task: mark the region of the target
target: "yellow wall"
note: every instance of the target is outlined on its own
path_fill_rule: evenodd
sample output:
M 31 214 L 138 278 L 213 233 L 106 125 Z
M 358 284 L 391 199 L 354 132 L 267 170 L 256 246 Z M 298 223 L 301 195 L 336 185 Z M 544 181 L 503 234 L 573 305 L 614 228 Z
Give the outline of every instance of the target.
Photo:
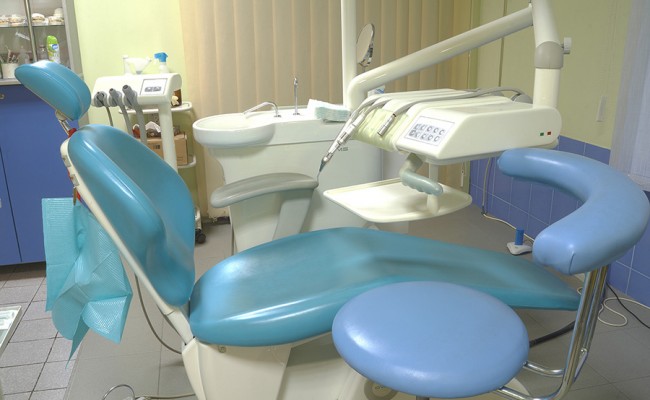
M 115 0 L 107 1 L 85 0 L 75 0 L 75 6 L 84 78 L 91 90 L 96 79 L 102 76 L 122 75 L 123 71 L 122 55 L 126 54 L 133 57 L 148 57 L 153 58 L 153 54 L 162 51 L 168 54 L 167 64 L 171 71 L 180 73 L 183 78 L 185 74 L 185 59 L 179 9 L 181 0 Z M 105 111 L 92 108 L 89 112 L 90 123 L 104 123 L 108 121 Z M 119 116 L 113 115 L 116 126 L 123 128 L 124 124 Z M 158 72 L 153 62 L 144 72 Z M 184 98 L 192 98 L 184 90 Z
M 563 117 L 562 134 L 571 138 L 606 148 L 611 148 L 617 99 L 630 7 L 630 0 L 593 1 L 589 0 L 552 0 L 552 4 L 560 37 L 572 37 L 573 47 L 571 54 L 566 56 L 561 81 L 559 107 Z M 533 31 L 529 29 L 505 39 L 501 85 L 519 87 L 532 95 L 533 70 Z M 499 82 L 499 68 L 500 42 L 484 47 L 479 53 L 477 82 L 479 87 L 496 86 Z M 504 2 L 493 0 L 481 1 L 480 19 L 482 24 L 502 15 Z M 526 7 L 529 2 L 520 0 L 507 0 L 507 13 Z M 602 121 L 597 121 L 597 115 L 601 101 L 605 102 Z

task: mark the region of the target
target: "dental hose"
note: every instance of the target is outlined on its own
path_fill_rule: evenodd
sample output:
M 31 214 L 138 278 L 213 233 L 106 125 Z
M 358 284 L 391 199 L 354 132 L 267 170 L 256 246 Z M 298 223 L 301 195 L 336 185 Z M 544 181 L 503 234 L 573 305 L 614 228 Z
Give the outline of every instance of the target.
M 336 151 L 351 137 L 354 131 L 364 120 L 371 111 L 383 106 L 393 99 L 384 97 L 377 99 L 367 99 L 355 110 L 347 121 L 322 160 L 317 175 L 317 180 L 325 166 L 331 159 Z M 451 100 L 473 98 L 493 93 L 507 91 L 511 91 L 521 95 L 525 93 L 517 88 L 507 87 L 494 87 L 496 88 L 472 90 L 460 95 L 452 95 L 440 98 L 424 98 L 410 102 L 400 107 L 392 113 L 389 117 L 380 127 L 377 132 L 378 136 L 383 136 L 390 128 L 395 120 L 402 114 L 415 105 L 426 102 Z
M 335 153 L 352 135 L 354 131 L 365 119 L 368 113 L 384 105 L 392 99 L 387 98 L 382 98 L 378 99 L 365 100 L 351 115 L 348 119 L 321 161 L 317 176 L 317 181 L 326 164 L 330 161 Z
M 109 94 L 114 103 L 119 107 L 122 113 L 126 127 L 126 131 L 132 133 L 132 129 L 128 116 L 127 111 L 122 98 L 121 92 L 120 92 L 112 88 L 109 90 Z
M 112 115 L 110 108 L 109 102 L 106 93 L 102 91 L 96 93 L 93 99 L 93 105 L 97 106 L 98 107 L 104 107 L 106 110 L 109 121 L 110 126 L 114 126 Z
M 125 98 L 125 103 L 131 108 L 135 111 L 137 123 L 138 123 L 140 134 L 140 139 L 142 143 L 147 144 L 147 138 L 145 120 L 143 110 L 137 99 L 137 94 L 129 85 L 124 85 L 122 90 L 124 94 Z
M 428 102 L 473 98 L 497 92 L 510 91 L 514 92 L 520 95 L 524 94 L 524 92 L 516 88 L 508 87 L 494 87 L 496 88 L 471 90 L 464 94 L 458 95 L 452 95 L 444 97 L 431 99 L 432 98 L 425 98 L 407 103 L 393 112 L 389 117 L 381 126 L 376 133 L 380 136 L 384 135 L 392 125 L 396 118 L 412 107 L 418 104 Z

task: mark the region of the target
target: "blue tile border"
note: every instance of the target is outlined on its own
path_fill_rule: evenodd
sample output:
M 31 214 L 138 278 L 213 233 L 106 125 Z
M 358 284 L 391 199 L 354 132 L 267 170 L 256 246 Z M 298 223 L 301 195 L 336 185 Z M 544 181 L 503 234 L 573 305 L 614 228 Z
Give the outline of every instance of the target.
M 517 227 L 526 229 L 526 233 L 534 237 L 550 224 L 562 218 L 580 206 L 579 201 L 560 191 L 551 189 L 538 184 L 525 183 L 505 176 L 494 168 L 496 162 L 491 162 L 488 174 L 486 200 L 486 209 L 489 214 L 507 221 Z M 636 246 L 611 265 L 608 281 L 612 286 L 650 307 L 650 228 Z M 610 150 L 560 135 L 558 149 L 591 158 L 607 164 L 610 157 Z M 481 206 L 483 195 L 483 182 L 486 171 L 487 160 L 471 161 L 470 180 L 470 192 L 474 204 Z

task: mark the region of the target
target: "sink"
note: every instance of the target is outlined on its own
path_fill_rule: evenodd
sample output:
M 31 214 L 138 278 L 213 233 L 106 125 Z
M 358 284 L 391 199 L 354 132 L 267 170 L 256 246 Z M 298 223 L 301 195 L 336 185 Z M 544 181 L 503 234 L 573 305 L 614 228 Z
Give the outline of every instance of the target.
M 208 147 L 236 147 L 267 143 L 272 138 L 274 129 L 273 124 L 273 113 L 253 113 L 245 115 L 242 113 L 231 113 L 212 116 L 200 119 L 193 124 L 193 130 L 197 141 L 202 144 Z
M 203 118 L 195 122 L 193 126 L 196 141 L 212 151 L 237 148 L 267 146 L 299 142 L 332 141 L 341 129 L 343 123 L 324 121 L 316 118 L 311 111 L 303 107 L 298 109 L 299 114 L 294 114 L 295 110 L 291 108 L 279 108 L 280 117 L 276 117 L 274 111 L 253 112 L 248 114 L 236 113 L 216 115 Z

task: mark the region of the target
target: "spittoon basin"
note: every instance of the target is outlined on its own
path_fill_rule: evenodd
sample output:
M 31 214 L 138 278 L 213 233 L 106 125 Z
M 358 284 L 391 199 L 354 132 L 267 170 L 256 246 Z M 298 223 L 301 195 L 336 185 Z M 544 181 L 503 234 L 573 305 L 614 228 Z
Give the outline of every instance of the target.
M 235 113 L 216 115 L 203 118 L 195 122 L 193 126 L 196 141 L 208 148 L 227 148 L 282 144 L 296 141 L 305 140 L 305 131 L 310 132 L 309 140 L 333 140 L 332 134 L 323 132 L 322 125 L 332 125 L 327 131 L 338 130 L 343 125 L 339 123 L 330 123 L 317 119 L 305 108 L 298 109 L 300 115 L 294 115 L 294 108 L 279 109 L 280 117 L 276 117 L 273 111 L 254 112 L 247 114 Z M 320 131 L 323 137 L 316 137 Z M 278 137 L 279 130 L 283 136 Z

